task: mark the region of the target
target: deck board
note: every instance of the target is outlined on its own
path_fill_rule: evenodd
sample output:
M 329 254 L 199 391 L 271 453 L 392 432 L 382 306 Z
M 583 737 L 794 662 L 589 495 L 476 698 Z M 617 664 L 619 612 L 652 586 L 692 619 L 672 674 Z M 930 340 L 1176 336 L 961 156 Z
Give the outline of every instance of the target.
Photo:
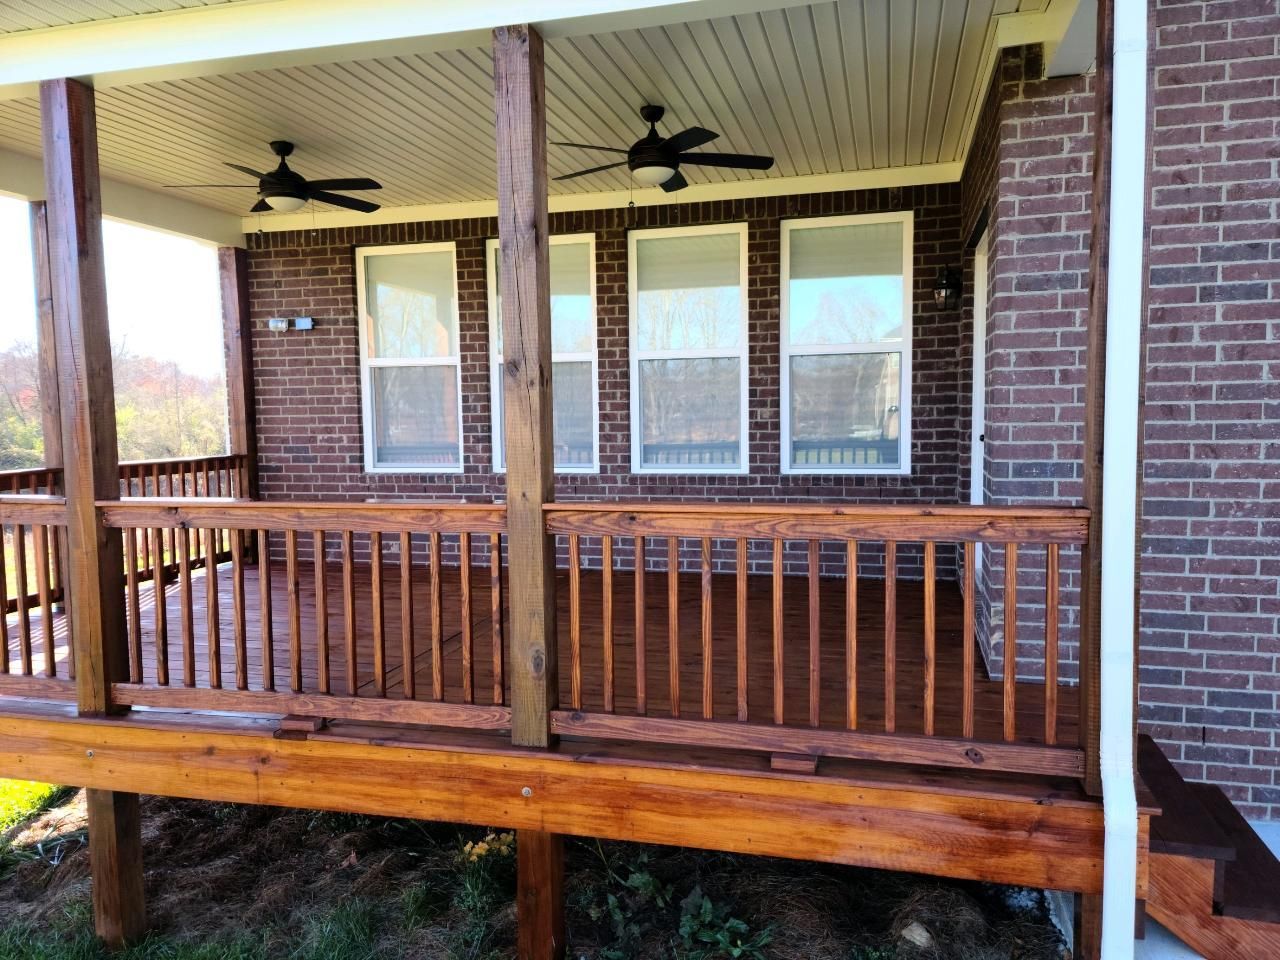
M 921 583 L 900 581 L 897 590 L 895 689 L 897 732 L 922 733 L 924 712 L 924 591 Z M 884 581 L 863 579 L 858 583 L 857 729 L 876 733 L 884 729 Z M 940 736 L 961 735 L 963 602 L 956 584 L 941 581 L 937 588 L 935 733 Z M 845 728 L 845 582 L 841 579 L 821 580 L 819 612 L 820 727 Z M 783 589 L 784 716 L 788 724 L 809 724 L 809 598 L 806 578 L 787 577 Z M 717 720 L 737 717 L 736 577 L 718 574 L 711 578 L 712 703 Z M 749 720 L 759 723 L 773 722 L 771 577 L 751 576 L 748 581 L 747 619 Z M 682 574 L 678 589 L 681 717 L 700 718 L 703 709 L 702 586 L 698 573 Z M 670 716 L 668 584 L 665 571 L 646 575 L 646 682 L 649 716 Z M 635 714 L 635 626 L 633 574 L 619 569 L 613 573 L 613 633 L 617 714 Z M 581 574 L 582 692 L 584 711 L 603 710 L 602 574 L 596 569 Z M 462 626 L 458 567 L 441 568 L 445 702 L 463 703 Z M 474 566 L 471 585 L 476 703 L 492 703 L 492 631 L 489 569 Z M 404 695 L 399 566 L 387 563 L 382 577 L 387 695 L 394 700 Z M 418 699 L 428 699 L 432 688 L 430 590 L 427 567 L 413 567 L 414 668 Z M 370 567 L 356 567 L 357 696 L 374 696 L 374 633 Z M 342 570 L 327 566 L 327 630 L 332 693 L 347 694 Z M 303 561 L 298 566 L 304 692 L 319 691 L 314 568 Z M 289 600 L 285 564 L 272 563 L 272 612 L 276 690 L 289 690 Z M 975 735 L 978 740 L 1002 739 L 1003 686 L 988 677 L 979 657 L 974 676 Z M 245 566 L 248 683 L 251 690 L 262 690 L 262 626 L 257 566 Z M 222 687 L 236 688 L 231 564 L 223 564 L 217 575 Z M 1044 685 L 1020 681 L 1016 697 L 1018 742 L 1043 743 Z M 209 687 L 206 576 L 199 570 L 191 577 L 197 687 Z M 180 684 L 184 672 L 180 585 L 171 582 L 164 592 L 171 683 Z M 155 586 L 143 584 L 139 599 L 145 682 L 156 683 Z M 558 574 L 561 706 L 570 704 L 570 657 L 567 571 Z M 1076 742 L 1077 687 L 1064 685 L 1060 688 L 1059 743 Z M 57 615 L 56 632 L 60 674 L 66 676 L 66 617 Z M 40 611 L 32 610 L 32 631 L 40 635 Z M 37 648 L 33 667 L 40 674 L 44 665 Z

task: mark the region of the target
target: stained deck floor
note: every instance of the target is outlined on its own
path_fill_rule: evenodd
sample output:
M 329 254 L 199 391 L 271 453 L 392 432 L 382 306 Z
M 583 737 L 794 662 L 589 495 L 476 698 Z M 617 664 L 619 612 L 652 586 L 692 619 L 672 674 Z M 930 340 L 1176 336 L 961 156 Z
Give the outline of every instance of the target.
M 857 712 L 859 730 L 882 731 L 885 711 L 884 582 L 862 579 L 858 587 Z M 917 582 L 898 583 L 895 700 L 898 732 L 921 733 L 923 720 L 923 589 Z M 960 736 L 963 675 L 963 601 L 955 584 L 940 581 L 937 592 L 936 734 Z M 181 586 L 170 582 L 164 593 L 170 684 L 181 685 L 190 658 L 197 687 L 210 687 L 207 576 L 200 571 L 192 576 L 190 640 L 186 640 Z M 819 604 L 820 637 L 821 727 L 837 729 L 846 726 L 846 637 L 844 580 L 823 580 Z M 809 710 L 809 606 L 807 581 L 788 577 L 784 592 L 784 703 L 787 723 L 806 724 Z M 752 576 L 748 593 L 748 702 L 751 721 L 773 722 L 771 578 Z M 737 717 L 736 588 L 733 576 L 712 577 L 712 689 L 715 718 Z M 693 719 L 702 716 L 703 688 L 701 584 L 697 575 L 682 575 L 678 588 L 680 716 Z M 671 716 L 667 574 L 651 573 L 646 576 L 646 681 L 649 716 Z M 582 708 L 601 711 L 604 699 L 602 577 L 598 571 L 583 571 L 581 586 Z M 613 629 L 616 713 L 634 714 L 636 699 L 634 584 L 629 570 L 614 574 Z M 442 569 L 441 640 L 445 701 L 464 703 L 461 580 L 456 566 Z M 475 567 L 471 587 L 475 703 L 493 703 L 493 632 L 488 568 Z M 398 567 L 384 568 L 383 622 L 387 697 L 402 698 L 405 660 Z M 431 598 L 426 568 L 413 568 L 413 667 L 418 699 L 429 699 L 433 688 Z M 357 567 L 355 581 L 356 695 L 375 696 L 374 615 L 369 567 Z M 303 690 L 320 691 L 315 570 L 308 564 L 299 565 L 298 601 Z M 326 569 L 330 692 L 348 695 L 342 570 L 332 565 Z M 272 565 L 271 616 L 275 687 L 290 689 L 290 600 L 284 564 Z M 245 664 L 249 690 L 263 690 L 263 623 L 257 567 L 245 566 Z M 217 602 L 222 687 L 236 689 L 237 663 L 231 566 L 218 569 Z M 974 665 L 975 732 L 978 739 L 998 740 L 1002 737 L 1003 685 L 988 678 L 979 654 Z M 1020 682 L 1016 691 L 1017 740 L 1043 742 L 1045 688 L 1038 682 Z M 139 590 L 139 624 L 145 682 L 156 683 L 158 656 L 154 586 L 148 583 Z M 571 706 L 571 657 L 568 576 L 561 570 L 558 584 L 561 705 Z M 1077 687 L 1063 685 L 1059 694 L 1058 743 L 1076 742 Z M 54 623 L 59 675 L 66 676 L 66 618 L 56 613 Z M 43 672 L 41 614 L 31 610 L 34 670 Z M 10 669 L 17 673 L 16 615 L 9 615 Z

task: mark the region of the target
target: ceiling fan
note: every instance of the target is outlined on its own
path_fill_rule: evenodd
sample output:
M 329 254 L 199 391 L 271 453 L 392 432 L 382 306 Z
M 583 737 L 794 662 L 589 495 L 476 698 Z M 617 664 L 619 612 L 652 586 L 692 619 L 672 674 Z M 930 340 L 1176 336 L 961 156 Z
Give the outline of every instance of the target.
M 288 167 L 286 159 L 295 149 L 291 141 L 271 141 L 270 148 L 281 159 L 276 169 L 268 173 L 263 173 L 244 166 L 227 162 L 226 166 L 257 179 L 258 200 L 249 212 L 256 213 L 267 211 L 290 212 L 299 210 L 310 200 L 367 213 L 379 210 L 379 205 L 368 201 L 331 192 L 337 190 L 368 190 L 381 189 L 381 184 L 369 178 L 347 178 L 316 180 L 308 180 Z M 171 185 L 175 188 L 206 188 L 210 187 L 249 188 L 252 184 L 195 184 L 191 185 Z
M 564 180 L 615 168 L 626 164 L 637 181 L 648 186 L 660 186 L 665 192 L 675 192 L 689 184 L 679 169 L 681 163 L 754 170 L 767 170 L 773 166 L 774 160 L 771 156 L 708 152 L 692 153 L 688 151 L 717 139 L 720 134 L 695 126 L 664 139 L 656 130 L 656 125 L 663 117 L 665 110 L 662 106 L 646 105 L 640 108 L 640 117 L 651 126 L 648 134 L 627 149 L 584 144 L 552 141 L 553 145 L 603 151 L 625 155 L 626 159 L 553 178 Z

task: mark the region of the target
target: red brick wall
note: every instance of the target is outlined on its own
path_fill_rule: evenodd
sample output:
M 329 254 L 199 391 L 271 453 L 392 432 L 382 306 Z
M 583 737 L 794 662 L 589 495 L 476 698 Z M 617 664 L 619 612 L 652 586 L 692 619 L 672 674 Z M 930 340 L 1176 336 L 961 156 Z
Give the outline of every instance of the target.
M 1143 555 L 1141 719 L 1189 777 L 1219 782 L 1248 816 L 1280 816 L 1280 714 L 1276 701 L 1280 637 L 1280 241 L 1278 161 L 1280 157 L 1280 2 L 1276 0 L 1161 0 L 1153 5 L 1153 162 L 1149 218 L 1151 229 Z
M 958 484 L 958 421 L 969 414 L 957 396 L 960 311 L 940 312 L 933 306 L 932 287 L 938 266 L 960 263 L 959 187 L 945 185 L 552 215 L 553 233 L 595 232 L 601 416 L 601 472 L 596 475 L 565 475 L 557 479 L 557 498 L 820 500 L 914 502 L 953 502 Z M 248 237 L 262 496 L 360 499 L 377 496 L 502 497 L 505 479 L 491 470 L 488 341 L 484 243 L 497 232 L 492 219 L 256 234 Z M 915 300 L 913 374 L 912 472 L 910 477 L 780 475 L 779 467 L 779 222 L 783 218 L 883 211 L 913 209 Z M 745 476 L 697 477 L 630 474 L 628 325 L 626 243 L 627 229 L 731 221 L 748 223 L 750 473 Z M 442 241 L 457 242 L 463 376 L 464 473 L 460 475 L 368 475 L 363 470 L 354 258 L 354 245 Z M 270 333 L 266 319 L 281 315 L 311 315 L 317 326 L 311 333 Z

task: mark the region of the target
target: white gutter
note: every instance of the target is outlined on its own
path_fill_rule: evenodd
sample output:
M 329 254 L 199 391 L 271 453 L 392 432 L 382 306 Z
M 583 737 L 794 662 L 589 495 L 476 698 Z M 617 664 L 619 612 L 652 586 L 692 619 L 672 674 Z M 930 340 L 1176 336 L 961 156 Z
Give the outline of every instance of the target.
M 1100 767 L 1103 790 L 1105 834 L 1101 955 L 1106 960 L 1131 960 L 1134 954 L 1138 818 L 1133 769 L 1135 604 L 1139 425 L 1144 232 L 1147 152 L 1147 0 L 1115 0 L 1108 294 L 1103 448 L 1101 622 L 1101 700 Z

